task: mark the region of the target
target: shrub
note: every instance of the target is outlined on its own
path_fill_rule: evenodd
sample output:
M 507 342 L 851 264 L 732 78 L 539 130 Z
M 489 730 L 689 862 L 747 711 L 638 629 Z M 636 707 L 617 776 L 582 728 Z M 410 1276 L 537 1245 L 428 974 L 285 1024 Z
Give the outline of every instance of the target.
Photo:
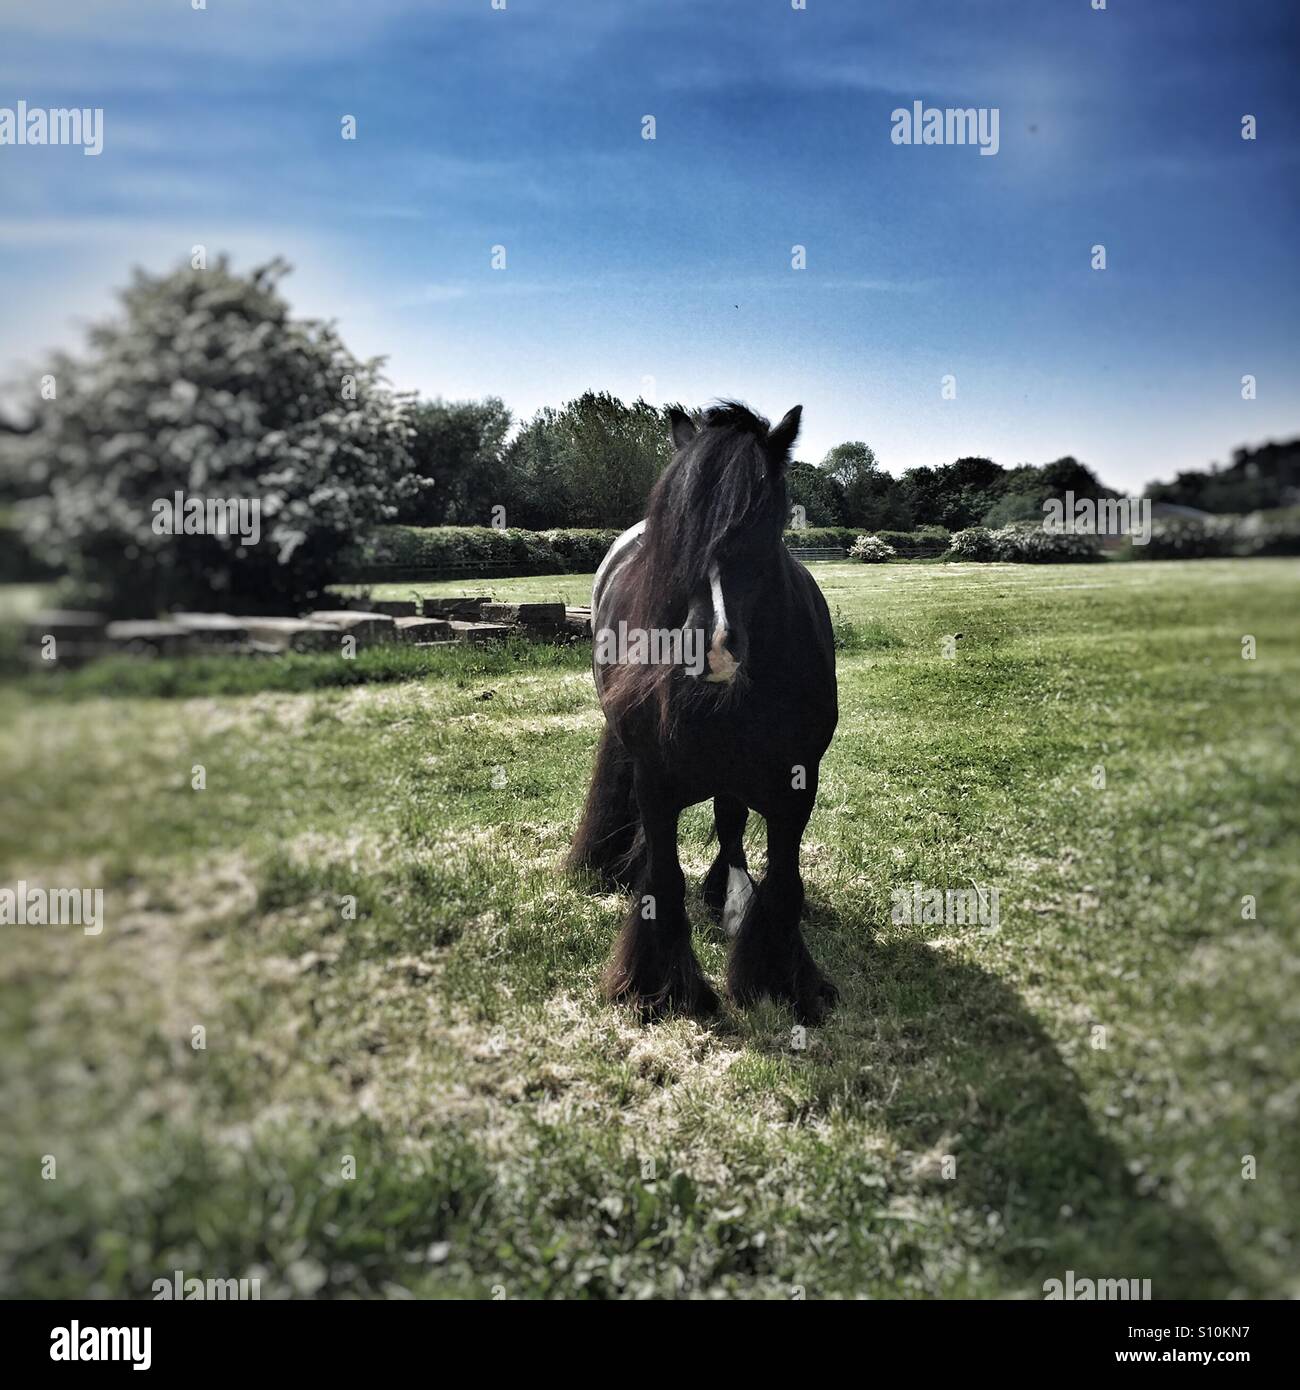
M 1300 506 L 1252 513 L 1242 518 L 1237 530 L 1238 553 L 1248 556 L 1300 555 Z
M 914 532 L 884 530 L 873 533 L 890 545 L 901 555 L 908 558 L 936 557 L 944 553 L 950 541 L 950 533 L 941 527 L 927 527 Z
M 349 552 L 337 578 L 340 582 L 366 583 L 454 573 L 474 577 L 488 577 L 504 573 L 525 574 L 585 573 L 595 571 L 620 532 L 613 529 L 552 530 L 544 532 L 486 527 L 433 527 L 382 526 Z
M 350 555 L 339 578 L 357 580 L 452 571 L 483 574 L 503 570 L 537 573 L 554 572 L 559 563 L 555 550 L 539 534 L 527 531 L 486 527 L 430 527 L 389 526 L 378 529 Z
M 1004 527 L 990 533 L 997 559 L 1017 563 L 1077 563 L 1101 559 L 1099 538 L 1094 535 L 1048 531 L 1038 522 L 1023 522 Z
M 973 527 L 958 531 L 952 537 L 948 558 L 957 560 L 985 562 L 999 558 L 992 534 L 986 527 Z
M 1132 557 L 1136 559 L 1180 559 L 1221 557 L 1237 553 L 1238 528 L 1243 519 L 1229 516 L 1202 517 L 1168 517 L 1152 520 L 1150 539 L 1146 545 L 1132 547 Z
M 278 261 L 241 278 L 222 260 L 208 268 L 155 276 L 139 272 L 121 296 L 123 314 L 91 331 L 88 351 L 80 360 L 59 354 L 47 369 L 57 384 L 57 399 L 32 403 L 38 426 L 11 445 L 28 500 L 20 505 L 29 542 L 41 557 L 66 569 L 87 601 L 102 601 L 112 612 L 148 614 L 167 607 L 259 607 L 312 600 L 336 575 L 339 554 L 360 529 L 395 516 L 395 504 L 411 485 L 404 411 L 383 385 L 378 362 L 354 359 L 330 325 L 293 318 L 275 286 L 288 268 Z M 261 536 L 255 545 L 239 534 L 171 534 L 156 508 L 179 492 L 189 501 L 257 503 Z
M 1038 523 L 1019 523 L 991 531 L 983 527 L 966 528 L 953 536 L 947 559 L 984 562 L 998 561 L 1016 563 L 1077 563 L 1101 559 L 1098 537 L 1089 535 L 1048 532 Z
M 950 533 L 942 527 L 928 526 L 910 532 L 885 530 L 872 533 L 891 546 L 900 555 L 906 558 L 936 556 L 942 554 L 950 538 Z M 789 529 L 784 534 L 786 545 L 796 548 L 820 548 L 837 547 L 849 551 L 864 533 L 860 528 L 844 527 L 809 527 L 801 529 Z
M 848 550 L 862 532 L 858 528 L 827 527 L 809 527 L 785 530 L 784 536 L 787 546 L 799 548 L 818 548 L 837 547 Z
M 616 529 L 559 529 L 540 532 L 541 538 L 547 542 L 562 562 L 562 568 L 568 572 L 582 573 L 596 570 L 610 547 L 621 533 Z
M 858 535 L 848 553 L 848 559 L 864 563 L 883 563 L 896 558 L 897 552 L 894 547 L 876 535 Z

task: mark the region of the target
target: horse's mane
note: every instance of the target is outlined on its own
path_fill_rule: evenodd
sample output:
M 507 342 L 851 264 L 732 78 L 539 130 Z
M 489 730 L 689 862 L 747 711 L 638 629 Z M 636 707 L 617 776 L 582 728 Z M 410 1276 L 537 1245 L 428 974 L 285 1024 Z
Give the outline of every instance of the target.
M 768 489 L 768 464 L 763 445 L 770 430 L 769 422 L 736 401 L 722 401 L 706 410 L 696 436 L 676 456 L 653 488 L 648 503 L 644 540 L 626 600 L 647 626 L 673 625 L 681 622 L 691 591 L 707 579 L 709 568 L 717 561 L 729 538 L 745 528 Z
M 756 519 L 763 502 L 770 499 L 769 459 L 765 446 L 770 430 L 769 422 L 736 401 L 721 401 L 704 412 L 698 433 L 675 456 L 655 485 L 649 497 L 643 542 L 634 563 L 626 567 L 620 593 L 620 614 L 631 628 L 679 628 L 686 619 L 692 592 L 704 582 L 730 540 Z M 607 708 L 620 713 L 653 696 L 658 703 L 662 728 L 668 729 L 673 667 L 651 665 L 624 665 L 612 668 L 606 693 Z

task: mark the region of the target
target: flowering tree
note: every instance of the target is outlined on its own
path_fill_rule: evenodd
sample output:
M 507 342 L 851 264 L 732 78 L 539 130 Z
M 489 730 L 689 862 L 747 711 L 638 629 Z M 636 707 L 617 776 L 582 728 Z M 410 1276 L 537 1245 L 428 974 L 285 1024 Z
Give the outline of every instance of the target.
M 39 554 L 62 565 L 85 596 L 121 613 L 152 613 L 173 606 L 257 608 L 311 600 L 333 576 L 337 555 L 362 529 L 393 517 L 411 483 L 404 403 L 387 390 L 379 373 L 383 360 L 357 361 L 330 324 L 292 318 L 276 286 L 289 267 L 277 261 L 240 277 L 222 259 L 213 267 L 153 276 L 137 270 L 116 318 L 93 329 L 84 356 L 58 355 L 39 380 L 35 430 L 8 439 L 6 464 L 19 472 L 24 529 Z M 224 507 L 229 517 L 258 524 L 213 528 L 213 515 Z

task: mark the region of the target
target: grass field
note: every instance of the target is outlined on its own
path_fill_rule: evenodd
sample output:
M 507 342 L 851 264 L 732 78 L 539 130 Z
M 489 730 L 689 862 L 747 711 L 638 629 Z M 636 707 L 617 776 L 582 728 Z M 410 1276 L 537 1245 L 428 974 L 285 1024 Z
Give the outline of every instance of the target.
M 1037 568 L 930 564 L 815 568 L 841 624 L 840 721 L 804 850 L 809 946 L 842 988 L 839 1011 L 802 1040 L 777 1006 L 643 1027 L 597 1001 L 596 978 L 623 906 L 563 878 L 556 868 L 575 822 L 600 721 L 582 653 L 431 655 L 340 687 L 332 656 L 278 663 L 215 659 L 189 677 L 168 662 L 41 685 L 29 677 L 0 685 L 0 883 L 104 887 L 106 928 L 2 926 L 0 1094 L 0 1292 L 142 1296 L 163 1276 L 260 1276 L 263 1295 L 1041 1297 L 1046 1278 L 1151 1278 L 1153 1296 L 1300 1295 L 1300 853 L 1296 701 L 1300 670 L 1300 561 L 1259 560 Z M 998 927 L 893 923 L 891 890 L 911 886 L 998 889 Z M 589 576 L 424 587 L 583 602 Z M 683 860 L 695 890 L 710 858 L 703 807 L 684 819 Z M 694 900 L 697 952 L 710 975 L 722 976 L 726 946 Z

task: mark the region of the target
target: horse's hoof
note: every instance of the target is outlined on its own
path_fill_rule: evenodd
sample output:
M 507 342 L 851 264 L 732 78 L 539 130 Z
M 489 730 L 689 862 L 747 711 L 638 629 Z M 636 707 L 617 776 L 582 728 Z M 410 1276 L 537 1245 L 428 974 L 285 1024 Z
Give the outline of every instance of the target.
M 729 991 L 734 1002 L 742 1008 L 768 998 L 790 1006 L 798 1023 L 808 1026 L 814 1026 L 824 1021 L 838 1001 L 838 988 L 810 961 L 790 978 L 745 978 L 734 970 L 729 982 Z
M 822 1023 L 838 1003 L 839 991 L 831 980 L 818 972 L 816 980 L 801 984 L 792 1001 L 793 1010 L 799 1023 L 809 1026 L 814 1026 Z
M 646 987 L 633 980 L 606 983 L 605 992 L 606 1001 L 631 1009 L 643 1023 L 656 1022 L 672 1015 L 703 1017 L 716 1013 L 720 1004 L 718 996 L 703 975 L 696 973 L 694 978 L 678 978 L 655 987 Z

